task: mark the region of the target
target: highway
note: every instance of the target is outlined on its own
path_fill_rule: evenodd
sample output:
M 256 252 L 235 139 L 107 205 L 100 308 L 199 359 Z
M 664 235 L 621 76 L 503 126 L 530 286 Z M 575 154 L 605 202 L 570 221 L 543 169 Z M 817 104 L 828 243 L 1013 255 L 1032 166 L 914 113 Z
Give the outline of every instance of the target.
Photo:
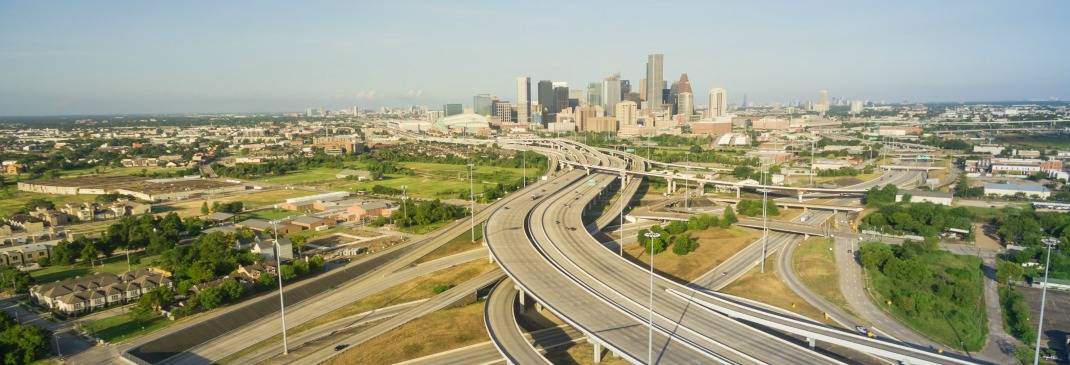
M 484 321 L 488 334 L 496 348 L 505 359 L 511 364 L 550 364 L 525 336 L 517 321 L 516 313 L 521 310 L 517 302 L 518 294 L 513 285 L 512 280 L 507 278 L 497 284 L 486 300 L 484 310 Z
M 732 333 L 748 333 L 746 329 L 720 336 L 718 331 L 726 328 L 724 315 L 759 324 L 786 332 L 849 347 L 875 355 L 921 363 L 969 363 L 960 359 L 914 349 L 897 344 L 868 338 L 819 324 L 740 304 L 713 293 L 699 292 L 658 277 L 655 290 L 670 294 L 657 296 L 655 304 L 655 327 L 672 328 L 673 340 L 669 344 L 680 342 L 692 344 L 692 349 L 720 362 L 751 363 L 764 361 L 755 356 L 773 357 L 772 363 L 794 362 L 823 363 L 836 361 L 800 347 L 778 344 L 779 338 L 751 334 L 744 339 L 732 338 Z M 540 253 L 557 270 L 592 295 L 640 320 L 646 308 L 643 302 L 647 288 L 640 284 L 647 275 L 644 269 L 611 253 L 600 245 L 583 227 L 582 217 L 585 207 L 615 175 L 595 173 L 586 178 L 593 184 L 577 183 L 563 188 L 550 199 L 535 206 L 526 224 Z M 548 276 L 545 267 L 515 267 L 514 257 L 503 258 L 503 252 L 495 247 L 499 242 L 487 236 L 491 252 L 510 276 L 523 288 L 538 272 L 544 282 Z M 640 362 L 633 350 L 628 349 L 636 344 L 598 337 L 596 332 L 591 340 L 601 341 L 629 360 Z M 548 301 L 538 289 L 525 288 L 540 303 Z M 495 229 L 518 228 L 515 223 L 500 225 L 494 222 Z M 558 310 L 554 312 L 568 320 L 575 316 Z M 565 175 L 581 179 L 585 174 L 572 172 Z M 663 347 L 658 355 L 672 357 L 673 351 L 665 352 Z M 718 341 L 732 342 L 728 344 L 712 341 L 710 333 L 715 333 Z M 706 311 L 686 310 L 696 305 Z M 798 354 L 788 349 L 799 348 Z M 507 214 L 516 217 L 516 211 Z M 672 327 L 663 327 L 663 321 Z M 613 166 L 603 166 L 609 171 Z
M 370 339 L 388 332 L 401 325 L 432 312 L 443 309 L 473 295 L 480 289 L 491 285 L 501 279 L 503 273 L 496 269 L 481 274 L 458 285 L 444 292 L 354 334 L 340 338 L 332 338 L 311 352 L 301 351 L 294 351 L 287 355 L 276 356 L 264 364 L 280 364 L 299 363 L 320 364 L 342 353 L 336 350 L 337 346 L 348 347 L 356 346 Z
M 377 280 L 362 280 L 356 281 L 343 288 L 332 291 L 302 305 L 287 309 L 287 326 L 292 328 L 337 309 L 387 289 L 392 286 L 444 269 L 486 257 L 486 249 L 476 249 L 426 262 L 391 273 Z M 278 316 L 270 316 L 241 328 L 242 336 L 223 336 L 196 347 L 183 354 L 172 359 L 167 363 L 191 363 L 190 359 L 203 359 L 209 361 L 218 361 L 249 346 L 278 335 L 281 324 Z M 350 325 L 353 319 L 342 319 L 308 330 L 302 334 L 310 340 L 332 333 Z M 255 358 L 266 358 L 282 352 L 281 342 L 277 342 L 248 356 Z M 302 342 L 295 338 L 290 338 L 290 346 L 295 349 Z M 359 315 L 354 317 L 363 318 Z
M 598 192 L 597 185 L 577 184 L 556 195 L 553 201 L 539 205 L 532 214 L 529 224 L 536 241 L 548 259 L 554 262 L 566 276 L 588 288 L 594 294 L 629 312 L 639 320 L 643 320 L 648 310 L 648 273 L 605 249 L 586 231 L 573 229 L 580 222 L 584 208 L 583 204 L 565 205 L 565 201 L 583 202 L 592 198 Z M 659 294 L 654 297 L 655 326 L 672 330 L 685 341 L 711 352 L 711 358 L 724 363 L 760 363 L 773 364 L 799 362 L 814 364 L 839 362 L 819 354 L 790 344 L 785 341 L 711 311 L 702 310 L 681 300 Z M 656 276 L 654 291 L 660 293 L 679 286 L 675 282 Z M 655 362 L 662 362 L 669 353 L 657 352 Z M 594 178 L 612 178 L 606 174 Z

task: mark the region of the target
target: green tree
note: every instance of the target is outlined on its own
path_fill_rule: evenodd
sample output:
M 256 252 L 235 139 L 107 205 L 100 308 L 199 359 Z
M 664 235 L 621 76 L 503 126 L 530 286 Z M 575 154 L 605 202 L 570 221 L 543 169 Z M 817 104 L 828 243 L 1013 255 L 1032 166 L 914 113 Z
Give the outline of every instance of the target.
M 210 213 L 210 210 L 206 200 L 204 203 L 203 201 L 200 210 L 200 211 L 202 215 L 206 215 Z
M 724 208 L 723 216 L 720 222 L 722 228 L 726 228 L 732 224 L 738 223 L 738 219 L 735 214 L 734 209 L 730 206 Z
M 16 293 L 26 292 L 34 280 L 32 276 L 27 272 L 22 271 L 10 266 L 0 267 L 0 285 L 1 291 L 11 290 L 14 289 Z
M 223 294 L 219 288 L 207 288 L 198 292 L 196 295 L 202 308 L 206 310 L 210 310 L 216 308 L 224 302 Z

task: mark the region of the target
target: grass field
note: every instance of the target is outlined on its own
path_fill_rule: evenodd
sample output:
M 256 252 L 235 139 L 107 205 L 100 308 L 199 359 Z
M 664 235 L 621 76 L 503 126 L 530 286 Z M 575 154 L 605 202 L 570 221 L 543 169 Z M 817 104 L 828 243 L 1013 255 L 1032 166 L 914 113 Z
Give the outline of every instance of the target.
M 361 344 L 354 346 L 325 363 L 329 364 L 389 364 L 416 358 L 489 340 L 483 321 L 483 302 L 478 302 L 459 307 L 443 309 L 414 320 Z
M 1054 134 L 1052 135 L 1011 136 L 1002 136 L 997 138 L 998 142 L 1009 144 L 1018 144 L 1032 147 L 1043 148 L 1070 148 L 1070 139 L 1065 135 L 1058 135 Z
M 814 237 L 802 242 L 795 252 L 792 262 L 795 272 L 807 287 L 829 302 L 850 312 L 849 307 L 839 287 L 839 278 L 834 255 L 831 249 L 833 245 L 828 238 Z
M 261 210 L 251 213 L 250 215 L 255 218 L 263 219 L 268 220 L 273 220 L 285 218 L 289 216 L 298 215 L 301 213 L 297 212 L 280 209 L 272 208 L 270 209 Z
M 78 263 L 70 265 L 54 265 L 30 272 L 31 276 L 39 283 L 43 283 L 61 280 L 77 276 L 81 276 L 93 273 L 105 273 L 120 274 L 128 271 L 126 255 L 118 255 L 104 259 L 102 266 L 98 260 L 93 268 L 87 263 Z M 132 261 L 140 258 L 139 262 L 130 264 L 130 269 L 137 269 L 148 266 L 158 257 L 158 255 L 146 256 L 142 253 L 134 253 L 130 255 Z
M 57 195 L 28 192 L 16 190 L 13 185 L 7 185 L 5 190 L 0 191 L 0 216 L 8 216 L 19 211 L 24 207 L 26 203 L 35 198 L 42 198 L 53 202 L 56 206 L 60 206 L 68 202 L 81 202 L 92 201 L 96 196 L 88 195 Z
M 728 229 L 714 228 L 702 231 L 692 231 L 692 236 L 698 240 L 699 245 L 696 250 L 686 255 L 680 256 L 671 252 L 671 248 L 656 255 L 655 260 L 655 269 L 682 282 L 689 282 L 704 274 L 741 250 L 760 236 L 760 232 L 749 230 L 745 230 L 733 227 Z M 649 264 L 649 257 L 637 243 L 625 244 L 625 254 L 630 258 L 644 264 Z
M 156 317 L 150 320 L 143 322 L 138 322 L 129 315 L 125 313 L 86 322 L 82 325 L 85 330 L 91 334 L 109 343 L 113 343 L 136 337 L 168 326 L 173 322 L 163 317 Z
M 595 364 L 608 365 L 624 365 L 629 363 L 621 358 L 613 356 L 611 352 L 606 352 L 603 356 L 602 361 L 597 363 L 593 361 L 593 345 L 587 342 L 579 343 L 557 347 L 549 350 L 545 357 L 553 364 L 576 365 L 591 365 Z
M 335 168 L 319 167 L 306 170 L 295 171 L 281 176 L 275 176 L 257 179 L 259 181 L 276 184 L 293 185 L 303 185 L 308 184 L 315 185 L 320 182 L 334 180 L 338 180 L 335 175 L 343 169 Z
M 478 248 L 482 246 L 482 227 L 477 225 L 472 231 L 467 231 L 452 239 L 438 248 L 417 260 L 416 263 L 431 261 L 435 259 Z M 474 242 L 471 238 L 474 231 Z
M 466 280 L 488 271 L 496 267 L 494 263 L 488 263 L 484 258 L 456 266 L 433 273 L 396 285 L 378 293 L 347 305 L 293 328 L 293 332 L 297 333 L 336 320 L 378 308 L 410 301 L 429 298 L 435 295 L 435 287 L 441 285 L 456 285 Z
M 200 208 L 203 202 L 207 201 L 210 207 L 214 202 L 227 203 L 237 201 L 242 201 L 247 209 L 262 207 L 284 202 L 286 199 L 317 194 L 313 191 L 299 190 L 278 189 L 279 190 L 254 191 L 245 193 L 228 195 L 223 197 L 185 201 L 169 205 L 169 207 L 183 217 L 201 216 Z
M 761 273 L 757 266 L 721 291 L 725 293 L 757 301 L 796 313 L 815 320 L 834 325 L 833 321 L 824 319 L 822 312 L 809 304 L 788 287 L 779 277 L 776 271 L 775 265 L 766 265 L 766 273 Z
M 469 183 L 465 166 L 460 165 L 429 163 L 402 163 L 402 165 L 415 171 L 416 175 L 388 174 L 381 180 L 360 182 L 352 180 L 332 179 L 321 182 L 316 186 L 336 190 L 359 191 L 370 191 L 375 185 L 379 185 L 400 190 L 403 185 L 407 194 L 412 196 L 431 199 L 438 198 L 442 199 L 455 198 L 462 194 L 468 195 L 469 189 Z M 520 179 L 523 175 L 523 169 L 480 166 L 476 168 L 473 185 L 476 194 L 480 194 L 485 187 L 492 186 L 498 183 L 511 183 Z M 528 177 L 535 177 L 537 172 L 533 169 L 528 169 Z

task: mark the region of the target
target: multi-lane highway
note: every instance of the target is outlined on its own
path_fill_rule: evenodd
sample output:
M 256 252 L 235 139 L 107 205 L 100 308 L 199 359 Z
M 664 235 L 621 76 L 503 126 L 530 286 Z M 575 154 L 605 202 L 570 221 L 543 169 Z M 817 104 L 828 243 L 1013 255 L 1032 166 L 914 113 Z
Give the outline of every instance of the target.
M 492 254 L 521 289 L 571 323 L 588 329 L 592 327 L 590 308 L 615 310 L 626 314 L 625 320 L 641 322 L 650 305 L 645 300 L 650 288 L 641 284 L 648 275 L 643 268 L 614 255 L 597 242 L 584 227 L 582 219 L 586 207 L 615 176 L 611 173 L 586 173 L 577 171 L 565 175 L 567 187 L 563 182 L 552 195 L 509 207 L 508 212 L 499 211 L 491 218 L 488 239 Z M 912 348 L 891 342 L 873 339 L 782 314 L 737 303 L 730 298 L 691 289 L 659 277 L 654 277 L 654 329 L 659 341 L 657 362 L 675 362 L 677 353 L 666 349 L 678 343 L 689 350 L 686 355 L 726 363 L 836 363 L 836 360 L 765 334 L 728 317 L 759 324 L 785 332 L 832 343 L 883 357 L 920 363 L 967 363 L 961 359 Z M 645 362 L 634 338 L 604 335 L 598 331 L 588 331 L 588 337 L 635 362 Z M 598 299 L 584 308 L 568 307 L 567 303 L 581 301 L 583 295 Z M 598 158 L 601 168 L 606 171 L 619 170 L 622 163 L 606 164 L 606 159 Z M 540 286 L 552 281 L 557 284 L 550 289 Z M 560 292 L 567 292 L 567 298 L 560 298 Z

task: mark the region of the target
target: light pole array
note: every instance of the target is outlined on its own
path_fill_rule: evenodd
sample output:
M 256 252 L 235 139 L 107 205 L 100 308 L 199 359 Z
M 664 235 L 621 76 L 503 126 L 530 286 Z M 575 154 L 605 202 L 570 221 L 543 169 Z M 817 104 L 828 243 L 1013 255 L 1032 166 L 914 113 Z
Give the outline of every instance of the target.
M 1049 237 L 1042 239 L 1042 243 L 1047 247 L 1047 254 L 1045 268 L 1044 282 L 1042 292 L 1040 315 L 1038 321 L 1038 327 L 1033 365 L 1039 365 L 1040 346 L 1043 335 L 1042 331 L 1046 298 L 1046 294 L 1048 286 L 1048 281 L 1050 264 L 1051 252 L 1052 247 L 1058 244 L 1059 240 L 1053 237 Z
M 649 278 L 650 278 L 649 287 L 649 300 L 648 307 L 649 311 L 648 320 L 648 364 L 653 364 L 652 357 L 653 331 L 653 302 L 654 264 L 654 240 L 661 236 L 659 232 L 649 231 L 643 235 L 648 238 L 648 245 L 650 253 Z
M 471 241 L 475 243 L 474 234 L 474 216 L 475 212 L 474 193 L 474 185 L 473 181 L 474 169 L 474 164 L 471 163 L 467 165 L 469 168 L 470 195 L 470 227 Z
M 768 241 L 768 221 L 767 214 L 768 188 L 764 186 L 765 174 L 765 170 L 763 170 L 761 176 L 762 182 L 758 185 L 762 186 L 763 198 L 762 203 L 763 225 L 763 232 L 761 264 L 761 273 L 765 273 L 765 265 Z

